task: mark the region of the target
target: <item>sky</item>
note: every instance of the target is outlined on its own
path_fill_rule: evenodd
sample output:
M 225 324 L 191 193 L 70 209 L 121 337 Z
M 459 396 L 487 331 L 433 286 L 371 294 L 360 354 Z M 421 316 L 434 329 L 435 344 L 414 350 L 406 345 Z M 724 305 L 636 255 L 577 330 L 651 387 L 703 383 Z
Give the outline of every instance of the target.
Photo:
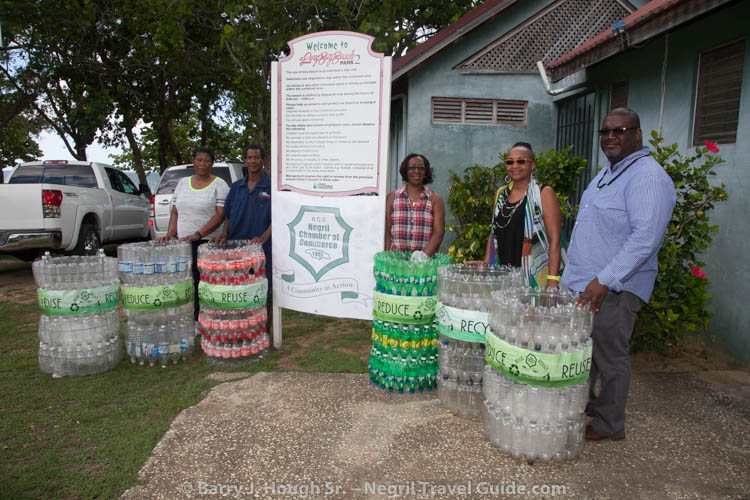
M 42 151 L 42 160 L 74 160 L 73 156 L 70 154 L 62 140 L 55 133 L 43 132 L 38 139 L 39 146 Z M 108 154 L 122 154 L 121 148 L 105 148 L 95 142 L 87 148 L 87 160 L 109 164 L 113 163 L 111 159 Z

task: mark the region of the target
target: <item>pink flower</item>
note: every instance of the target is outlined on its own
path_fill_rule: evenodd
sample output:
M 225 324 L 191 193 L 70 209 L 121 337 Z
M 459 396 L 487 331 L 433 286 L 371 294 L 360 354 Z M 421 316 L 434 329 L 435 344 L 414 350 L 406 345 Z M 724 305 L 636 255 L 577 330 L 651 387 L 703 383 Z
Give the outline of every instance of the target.
M 694 275 L 700 278 L 705 278 L 706 276 L 704 272 L 703 273 L 703 268 L 701 268 L 696 265 L 695 266 L 691 266 L 691 269 Z
M 709 140 L 705 140 L 704 143 L 707 149 L 711 152 L 715 153 L 719 153 L 720 151 L 717 145 L 717 143 L 713 142 L 714 143 L 707 141 Z

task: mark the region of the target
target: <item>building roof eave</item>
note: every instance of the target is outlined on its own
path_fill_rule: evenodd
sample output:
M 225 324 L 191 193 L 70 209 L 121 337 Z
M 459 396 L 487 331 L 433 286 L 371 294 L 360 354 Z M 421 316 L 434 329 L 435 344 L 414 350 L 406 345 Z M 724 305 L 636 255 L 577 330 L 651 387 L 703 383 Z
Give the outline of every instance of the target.
M 453 23 L 437 33 L 425 42 L 415 47 L 402 56 L 393 60 L 392 81 L 395 81 L 423 63 L 470 32 L 493 19 L 500 13 L 521 0 L 489 0 L 483 4 L 476 7 Z
M 654 0 L 624 19 L 625 27 L 616 33 L 610 28 L 556 60 L 548 68 L 552 81 L 556 82 L 569 75 L 626 51 L 631 47 L 649 40 L 697 18 L 736 0 Z

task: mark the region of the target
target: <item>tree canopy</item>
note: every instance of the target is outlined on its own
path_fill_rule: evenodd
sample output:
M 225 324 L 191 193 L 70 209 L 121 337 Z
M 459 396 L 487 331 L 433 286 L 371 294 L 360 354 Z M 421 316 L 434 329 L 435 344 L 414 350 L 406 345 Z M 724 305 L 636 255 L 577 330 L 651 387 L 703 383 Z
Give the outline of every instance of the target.
M 189 152 L 197 146 L 213 146 L 219 160 L 238 159 L 244 144 L 252 142 L 268 144 L 270 121 L 270 63 L 286 53 L 287 41 L 308 33 L 330 30 L 357 31 L 375 36 L 374 49 L 397 58 L 477 5 L 482 0 L 458 0 L 437 2 L 430 0 L 261 0 L 251 3 L 234 0 L 199 2 L 187 0 L 35 0 L 1 0 L 2 43 L 0 47 L 0 154 L 7 163 L 39 157 L 40 152 L 34 138 L 42 130 L 51 130 L 61 138 L 74 159 L 86 160 L 86 148 L 96 141 L 105 146 L 119 146 L 125 152 L 114 160 L 119 167 L 135 169 L 145 183 L 145 173 L 189 161 Z

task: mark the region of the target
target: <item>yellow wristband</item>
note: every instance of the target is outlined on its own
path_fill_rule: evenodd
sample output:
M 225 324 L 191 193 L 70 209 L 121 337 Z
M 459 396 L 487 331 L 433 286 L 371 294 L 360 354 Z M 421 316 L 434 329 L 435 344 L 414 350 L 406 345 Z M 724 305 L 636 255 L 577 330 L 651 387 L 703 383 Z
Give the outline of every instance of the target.
M 559 275 L 553 276 L 555 275 L 548 275 L 547 278 L 549 280 L 553 280 L 559 282 L 560 282 L 561 278 Z

